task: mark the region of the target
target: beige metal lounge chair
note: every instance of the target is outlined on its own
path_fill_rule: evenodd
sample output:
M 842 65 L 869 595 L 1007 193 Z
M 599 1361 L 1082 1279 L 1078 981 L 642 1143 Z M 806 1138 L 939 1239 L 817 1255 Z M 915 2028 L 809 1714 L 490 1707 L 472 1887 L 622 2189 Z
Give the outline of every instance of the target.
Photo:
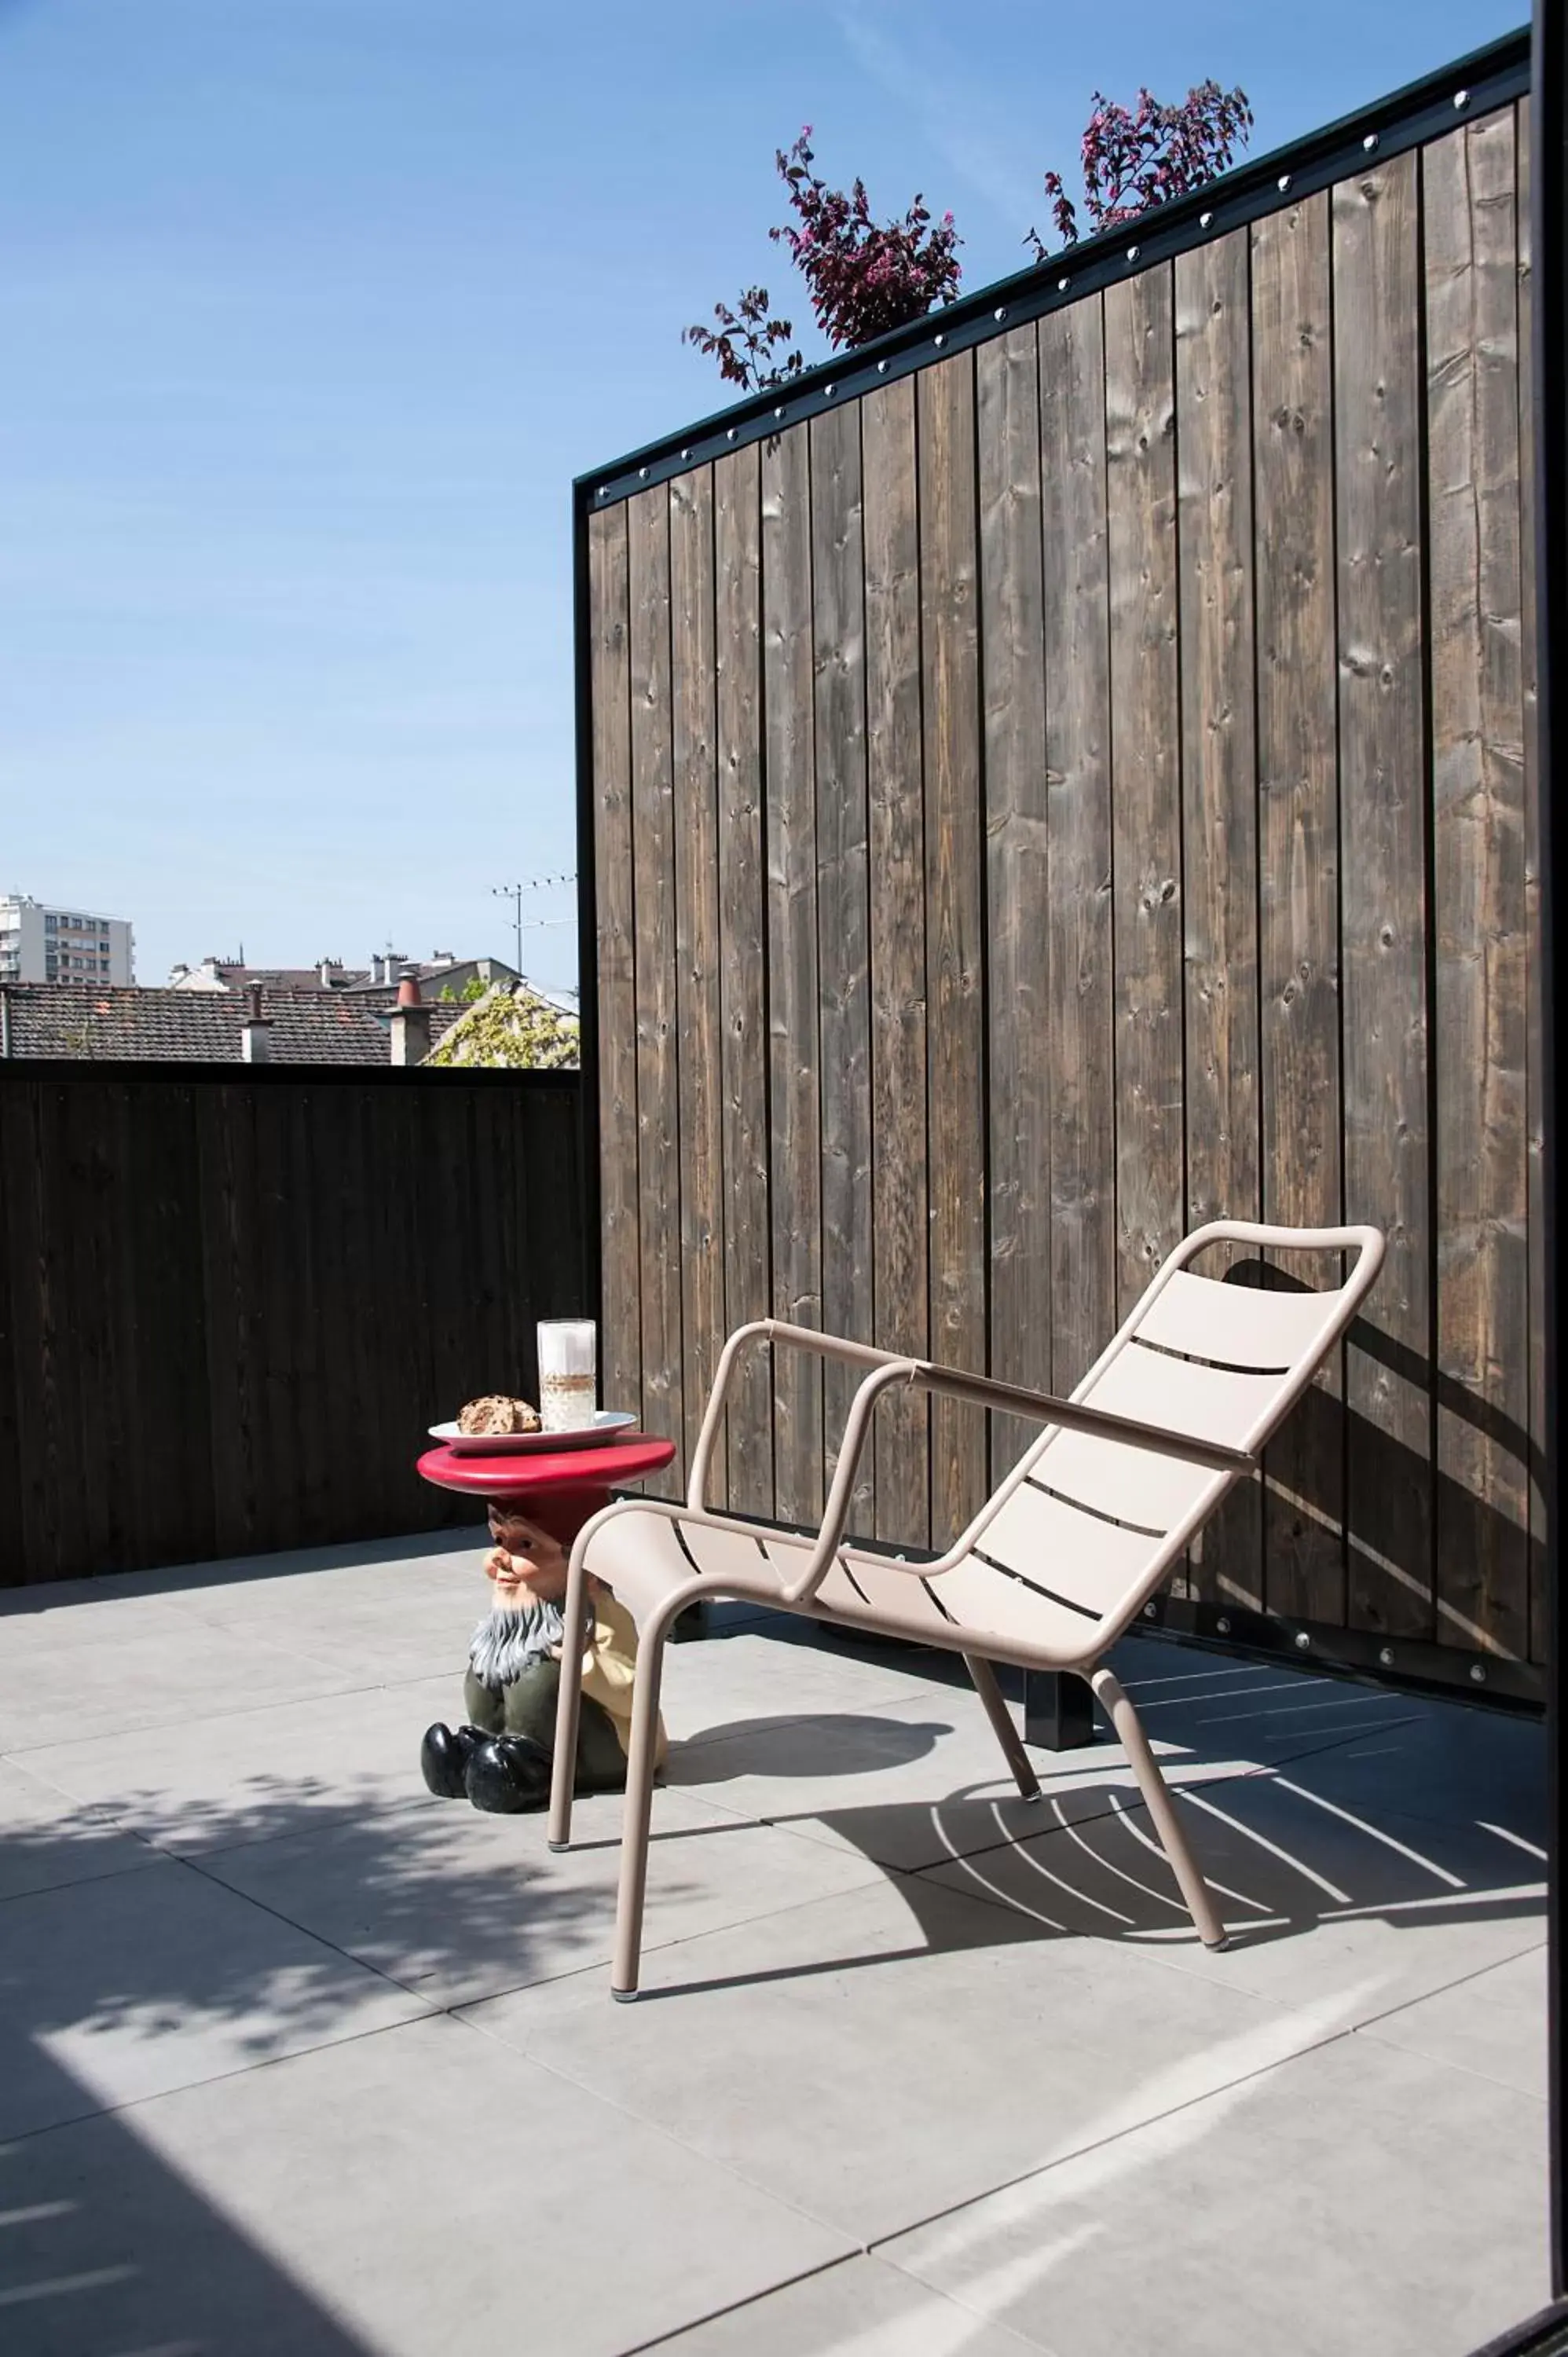
M 581 1626 L 587 1575 L 602 1578 L 632 1612 L 640 1632 L 611 1988 L 618 1999 L 637 1994 L 659 1699 L 665 1642 L 677 1614 L 702 1597 L 739 1598 L 961 1652 L 1024 1796 L 1039 1789 L 990 1663 L 1082 1674 L 1112 1719 L 1202 1942 L 1220 1948 L 1227 1936 L 1131 1702 L 1103 1660 L 1235 1482 L 1246 1476 L 1361 1304 L 1381 1265 L 1383 1236 L 1369 1226 L 1305 1231 L 1224 1221 L 1196 1230 L 1168 1257 L 1069 1402 L 769 1319 L 738 1329 L 723 1351 L 692 1464 L 687 1503 L 624 1499 L 589 1521 L 572 1550 L 565 1623 Z M 1046 1427 L 946 1554 L 934 1562 L 908 1564 L 843 1542 L 844 1521 L 875 1405 L 885 1392 L 913 1387 L 1038 1421 Z M 743 1352 L 765 1341 L 862 1365 L 819 1532 L 801 1536 L 707 1511 L 703 1491 L 736 1366 Z M 1225 1243 L 1273 1249 L 1354 1256 L 1346 1281 L 1332 1289 L 1288 1291 L 1227 1284 L 1191 1273 L 1187 1265 L 1206 1247 Z M 561 1683 L 549 1838 L 553 1849 L 569 1846 L 581 1663 L 569 1651 Z

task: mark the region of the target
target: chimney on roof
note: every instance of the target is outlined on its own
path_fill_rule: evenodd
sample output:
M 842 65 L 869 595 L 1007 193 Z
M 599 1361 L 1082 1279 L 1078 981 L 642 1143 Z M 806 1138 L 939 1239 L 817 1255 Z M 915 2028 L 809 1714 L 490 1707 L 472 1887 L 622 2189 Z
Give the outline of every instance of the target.
M 270 1023 L 264 1015 L 263 1006 L 263 985 L 256 983 L 247 986 L 247 1013 L 242 1034 L 242 1058 L 247 1063 L 267 1062 L 270 1059 Z
M 421 1064 L 431 1049 L 431 1017 L 429 1008 L 422 1001 L 417 967 L 405 963 L 399 981 L 397 1000 L 391 1020 L 391 1061 L 395 1068 Z
M 328 958 L 322 958 L 318 963 L 318 981 L 321 987 L 325 989 L 332 985 L 334 962 Z

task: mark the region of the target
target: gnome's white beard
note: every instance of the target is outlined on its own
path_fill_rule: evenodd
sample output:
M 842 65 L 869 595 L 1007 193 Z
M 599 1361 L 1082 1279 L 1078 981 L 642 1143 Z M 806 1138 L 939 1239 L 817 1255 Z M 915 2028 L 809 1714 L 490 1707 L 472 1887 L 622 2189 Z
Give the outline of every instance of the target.
M 536 1600 L 525 1608 L 498 1607 L 476 1626 L 470 1644 L 469 1667 L 484 1687 L 494 1692 L 512 1684 L 532 1664 L 559 1652 L 565 1626 L 559 1604 Z

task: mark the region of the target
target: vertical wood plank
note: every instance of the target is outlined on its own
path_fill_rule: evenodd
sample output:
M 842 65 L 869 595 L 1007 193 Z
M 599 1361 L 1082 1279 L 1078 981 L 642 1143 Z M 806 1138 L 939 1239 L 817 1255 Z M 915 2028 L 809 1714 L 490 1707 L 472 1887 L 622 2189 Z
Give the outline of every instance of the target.
M 1333 368 L 1328 199 L 1325 192 L 1266 218 L 1251 230 L 1259 801 L 1259 952 L 1262 1214 L 1271 1223 L 1337 1225 L 1342 1218 L 1337 703 L 1334 620 Z M 1345 1610 L 1343 1351 L 1320 1374 L 1268 1454 L 1264 1495 L 1264 1601 L 1271 1613 L 1342 1627 Z M 1336 1282 L 1339 1270 L 1310 1256 L 1276 1255 L 1283 1277 L 1318 1286 Z
M 1425 240 L 1434 860 L 1437 1262 L 1436 1597 L 1438 1637 L 1523 1659 L 1529 1653 L 1529 1269 L 1527 1228 L 1526 963 L 1514 118 L 1509 108 L 1431 144 L 1423 153 Z
M 1170 274 L 1162 268 L 1114 288 L 1104 298 L 1111 684 L 1113 777 L 1116 1310 L 1123 1317 L 1186 1230 L 1182 980 L 1181 814 L 1175 386 Z
M 927 898 L 930 1332 L 932 1354 L 961 1368 L 982 1368 L 986 1352 L 982 809 L 977 594 L 978 554 L 973 360 L 965 353 L 921 372 L 918 393 Z M 984 1430 L 979 1416 L 952 1401 L 938 1401 L 931 1415 L 933 1537 L 941 1544 L 979 1509 L 988 1488 Z
M 681 1260 L 686 1462 L 693 1452 L 725 1333 L 721 1017 L 719 966 L 714 568 L 712 469 L 700 468 L 670 483 L 672 703 L 681 1186 Z M 725 1503 L 725 1466 L 719 1458 L 714 1467 L 711 1503 Z
M 642 1410 L 645 1427 L 676 1441 L 675 1464 L 650 1486 L 658 1494 L 679 1495 L 682 1485 L 684 1429 L 682 1355 L 681 1160 L 674 889 L 674 830 L 671 685 L 670 502 L 667 489 L 658 486 L 628 501 L 630 729 L 633 892 L 636 919 L 636 1068 L 639 1151 L 638 1200 L 642 1348 Z
M 1546 1662 L 1548 1629 L 1545 1576 L 1546 1514 L 1541 1466 L 1548 1441 L 1544 1348 L 1544 1202 L 1542 1105 L 1542 999 L 1541 962 L 1539 712 L 1535 522 L 1537 500 L 1532 350 L 1530 107 L 1526 99 L 1516 109 L 1520 534 L 1525 893 L 1527 984 L 1527 1198 L 1530 1305 L 1529 1362 L 1530 1660 Z
M 768 1057 L 762 759 L 759 452 L 754 446 L 716 461 L 714 472 L 716 581 L 715 656 L 719 797 L 718 826 L 725 1293 L 727 1323 L 732 1329 L 772 1314 L 768 1186 Z M 732 1391 L 727 1420 L 728 1494 L 732 1508 L 768 1515 L 774 1507 L 772 1377 L 767 1351 L 753 1351 L 743 1363 Z
M 1049 882 L 1038 353 L 1036 330 L 1025 326 L 982 347 L 976 355 L 980 500 L 982 667 L 983 692 L 988 985 L 991 1372 L 1003 1380 L 1049 1390 L 1052 1373 L 1051 1343 Z M 992 1419 L 992 1479 L 1009 1469 L 1039 1431 L 1014 1417 Z
M 880 1347 L 924 1357 L 929 1350 L 926 946 L 918 520 L 915 385 L 908 380 L 871 393 L 863 404 L 864 503 L 875 1234 L 875 1340 Z M 930 1535 L 929 1408 L 922 1395 L 885 1399 L 875 1426 L 876 1535 L 895 1544 L 927 1545 Z
M 1187 1218 L 1193 1227 L 1218 1218 L 1256 1218 L 1260 1205 L 1259 1175 L 1256 752 L 1253 666 L 1251 439 L 1248 234 L 1238 231 L 1177 258 L 1175 268 L 1181 673 Z M 1192 1552 L 1191 1575 L 1199 1596 L 1258 1607 L 1263 1592 L 1262 1481 L 1252 1476 L 1231 1493 Z M 1217 1276 L 1233 1254 L 1208 1254 L 1203 1273 Z
M 1069 1392 L 1108 1340 L 1116 1322 L 1108 544 L 1104 333 L 1101 306 L 1090 300 L 1043 320 L 1038 329 L 1045 571 L 1046 753 L 1049 800 L 1049 1039 L 1052 1057 L 1050 1187 L 1052 1384 Z
M 1428 1101 L 1426 739 L 1423 708 L 1421 428 L 1418 160 L 1413 153 L 1368 168 L 1332 191 L 1335 339 L 1337 577 L 1341 833 L 1354 851 L 1340 872 L 1346 1217 L 1379 1225 L 1388 1241 L 1384 1267 L 1347 1353 L 1349 1620 L 1354 1627 L 1427 1636 L 1432 1631 L 1432 1211 Z
M 822 1326 L 821 1147 L 810 456 L 807 432 L 799 427 L 765 443 L 761 467 L 771 1137 L 770 1191 L 774 1309 L 779 1318 L 812 1328 Z M 774 1365 L 776 1512 L 784 1521 L 812 1522 L 820 1516 L 822 1496 L 822 1362 L 810 1355 L 785 1351 Z
M 822 1136 L 822 1318 L 828 1331 L 868 1341 L 874 1329 L 865 679 L 862 465 L 859 405 L 850 404 L 811 423 L 811 448 Z M 824 1482 L 832 1479 L 842 1434 L 858 1376 L 840 1361 L 823 1364 Z M 850 1505 L 849 1530 L 864 1536 L 875 1529 L 874 1452 L 863 1454 Z
M 602 1281 L 601 1395 L 607 1405 L 641 1411 L 642 1392 L 637 1103 L 636 937 L 632 856 L 628 508 L 623 504 L 589 519 L 589 591 L 591 640 Z

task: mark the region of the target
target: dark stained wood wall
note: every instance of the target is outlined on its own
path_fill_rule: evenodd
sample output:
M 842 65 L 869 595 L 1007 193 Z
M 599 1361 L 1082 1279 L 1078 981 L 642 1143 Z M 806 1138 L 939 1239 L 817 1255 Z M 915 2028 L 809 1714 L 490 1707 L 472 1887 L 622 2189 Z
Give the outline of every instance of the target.
M 1070 1387 L 1181 1232 L 1213 1216 L 1379 1223 L 1390 1254 L 1369 1311 L 1254 1481 L 1207 1534 L 1183 1580 L 1197 1599 L 1539 1661 L 1530 1479 L 1544 1417 L 1538 1335 L 1540 1074 L 1533 972 L 1535 799 L 1530 542 L 1523 113 L 1506 108 L 1068 307 L 589 518 L 607 1355 L 654 1424 L 690 1442 L 722 1329 L 767 1310 L 1036 1384 Z M 886 1408 L 853 1520 L 885 1540 L 942 1543 L 1022 1437 L 950 1406 Z M 800 1522 L 816 1514 L 848 1394 L 839 1372 L 788 1359 L 752 1376 L 729 1429 L 728 1492 L 736 1506 Z
M 430 1488 L 413 1471 L 432 1423 L 452 1416 L 467 1397 L 502 1388 L 535 1397 L 537 1319 L 581 1313 L 586 1302 L 578 1075 L 237 1071 L 0 1063 L 0 1587 L 376 1537 L 474 1519 L 474 1503 Z

